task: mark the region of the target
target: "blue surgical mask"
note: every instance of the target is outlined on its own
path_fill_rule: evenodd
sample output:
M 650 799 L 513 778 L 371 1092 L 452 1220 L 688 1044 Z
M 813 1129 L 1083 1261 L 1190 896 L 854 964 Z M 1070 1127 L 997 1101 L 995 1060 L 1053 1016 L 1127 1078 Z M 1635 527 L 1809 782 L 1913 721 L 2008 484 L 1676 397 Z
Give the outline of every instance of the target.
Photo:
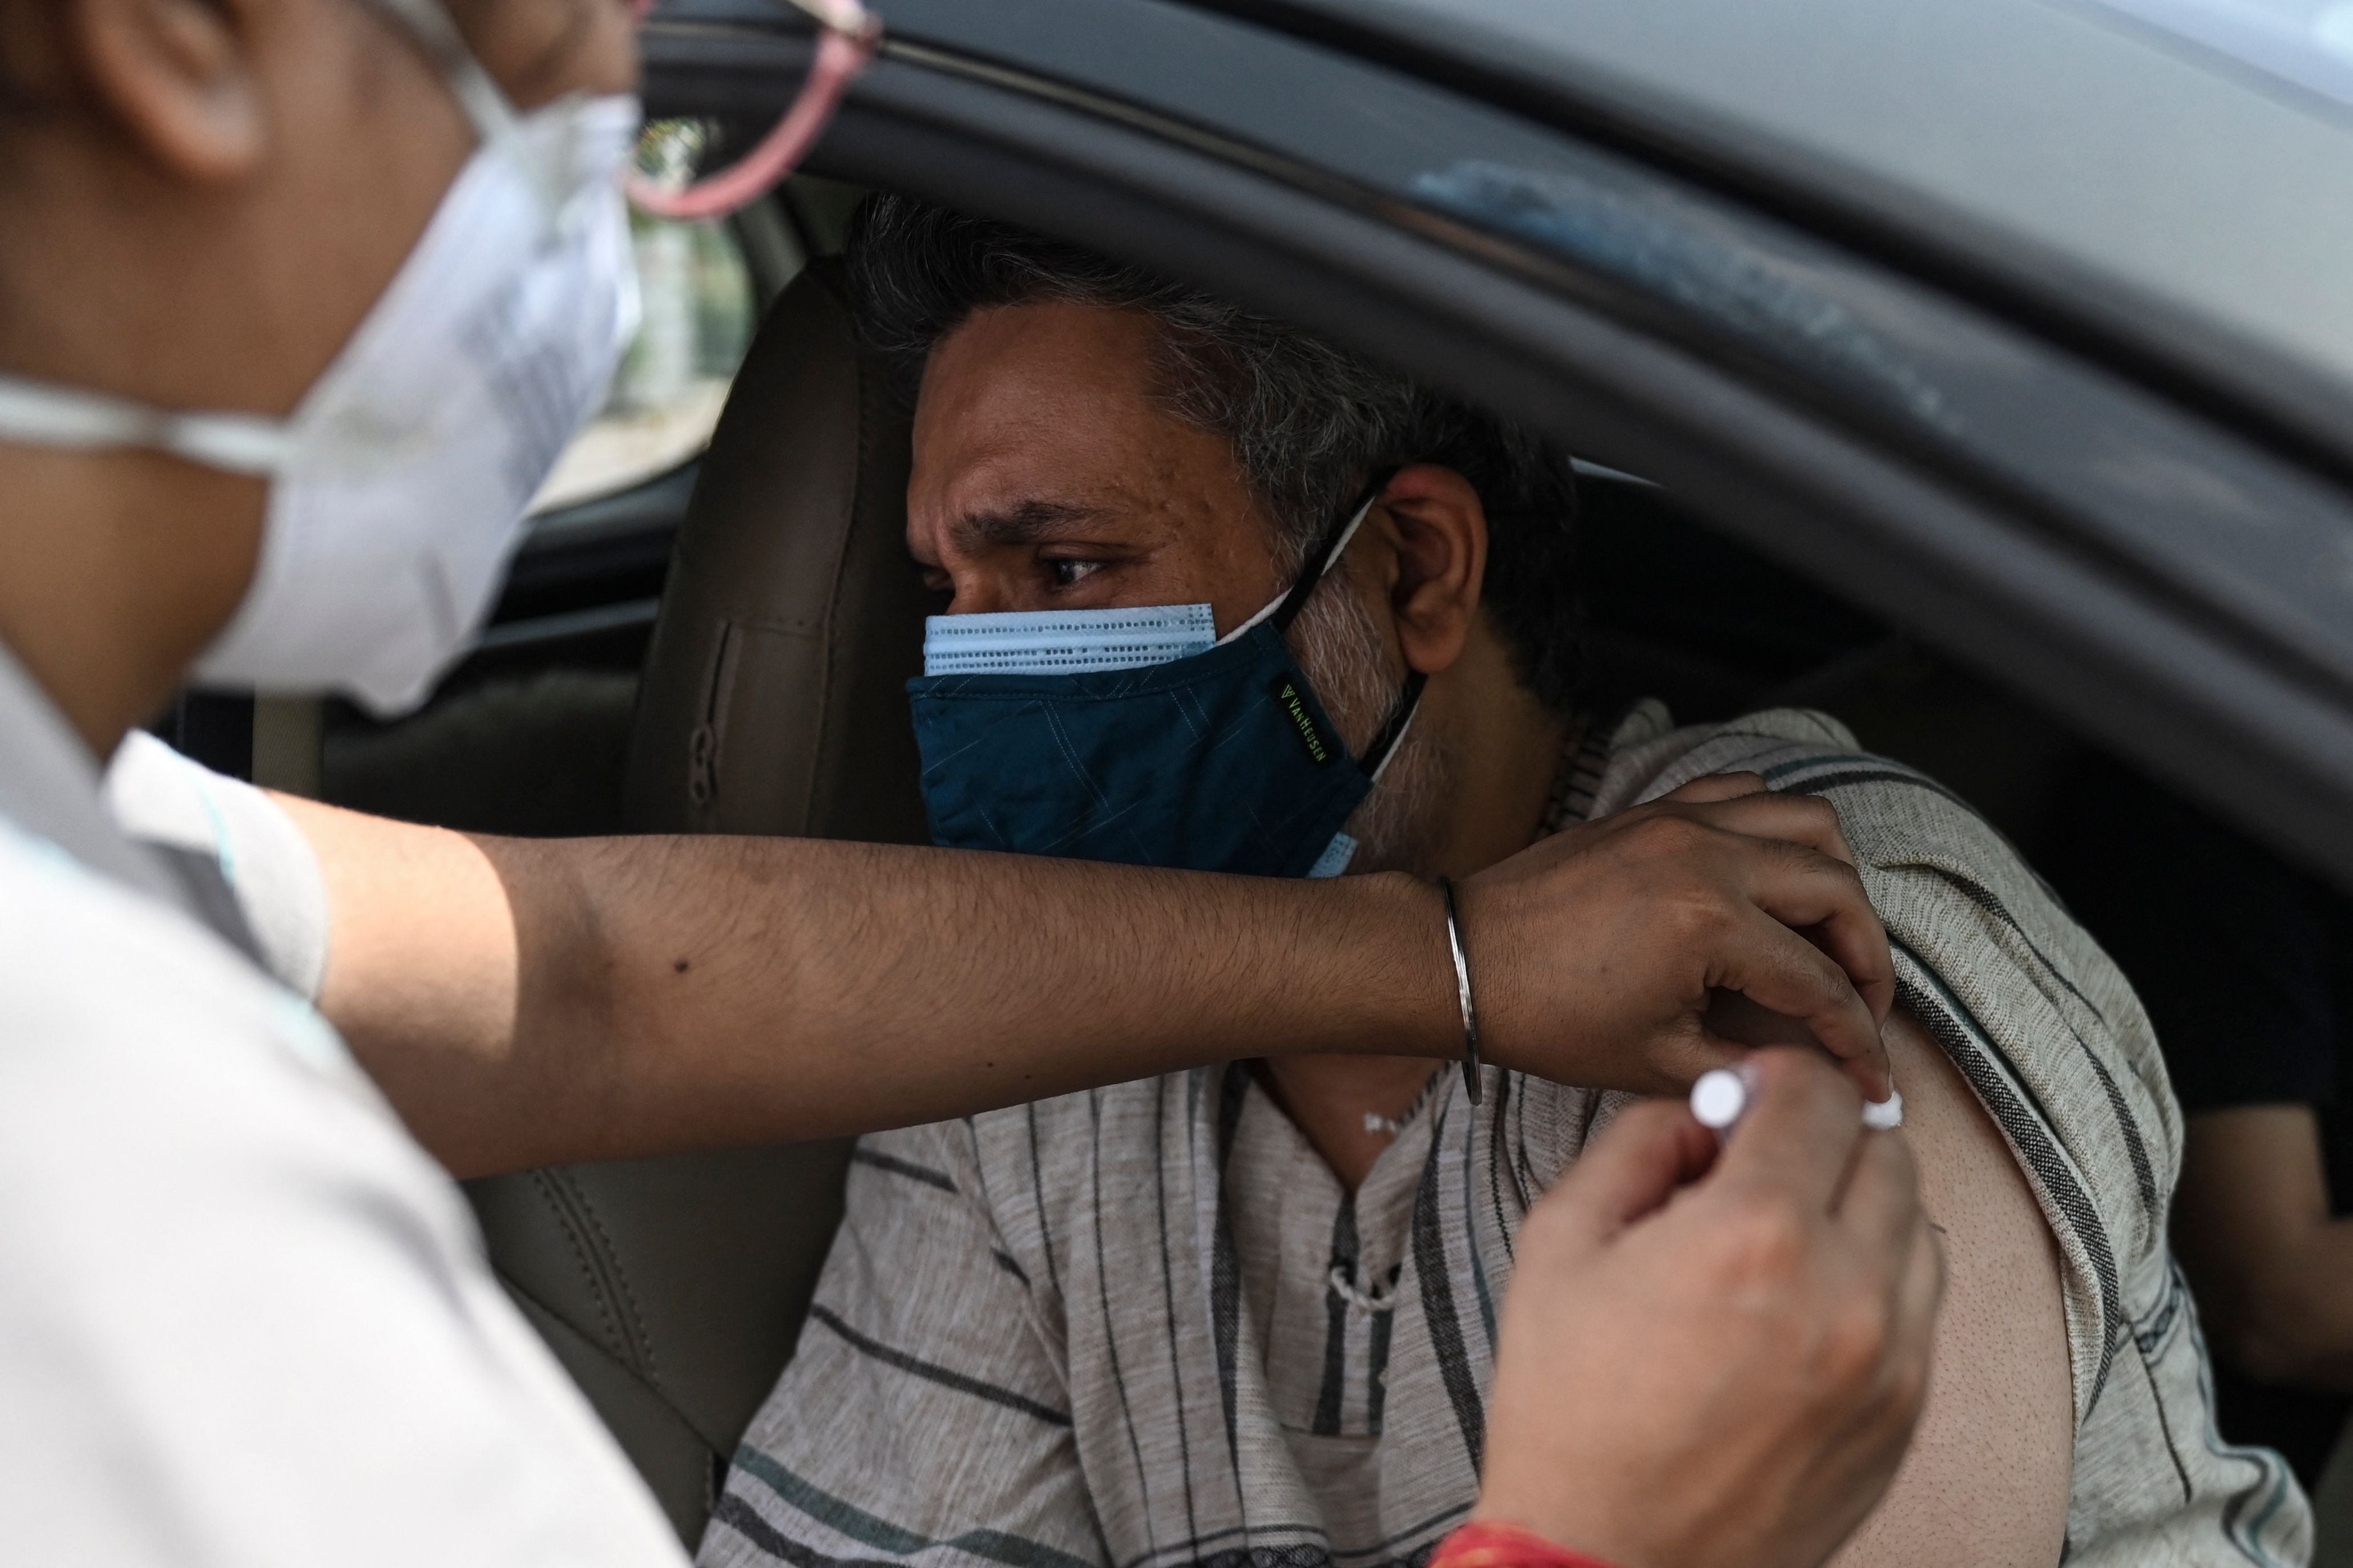
M 1219 641 L 1208 605 L 933 617 L 927 624 L 924 676 L 909 683 L 933 838 L 941 845 L 1202 870 L 1288 877 L 1335 875 L 1345 868 L 1356 843 L 1341 830 L 1402 738 L 1417 704 L 1424 678 L 1410 675 L 1389 721 L 1362 759 L 1353 758 L 1292 655 L 1283 635 L 1348 542 L 1379 493 L 1377 485 L 1316 552 L 1295 586 Z
M 1054 674 L 1141 668 L 1205 653 L 1218 643 L 1210 605 L 1197 604 L 1108 610 L 1021 612 L 928 617 L 923 653 L 925 676 L 996 673 Z

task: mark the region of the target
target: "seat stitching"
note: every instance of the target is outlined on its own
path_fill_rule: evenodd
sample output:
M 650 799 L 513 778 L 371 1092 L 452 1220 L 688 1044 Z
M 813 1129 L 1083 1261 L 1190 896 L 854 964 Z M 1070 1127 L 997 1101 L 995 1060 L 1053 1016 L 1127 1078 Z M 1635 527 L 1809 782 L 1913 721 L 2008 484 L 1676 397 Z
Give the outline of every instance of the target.
M 618 1249 L 607 1230 L 594 1203 L 568 1176 L 565 1180 L 586 1218 L 594 1228 L 607 1258 L 615 1287 L 637 1330 L 637 1348 L 640 1351 L 648 1380 L 659 1385 L 661 1377 L 654 1356 L 653 1339 L 628 1277 L 628 1271 Z
M 622 1337 L 596 1274 L 574 1219 L 548 1172 L 535 1169 L 529 1174 L 560 1227 L 605 1327 L 607 1337 L 617 1340 Z M 553 1314 L 562 1320 L 565 1315 L 543 1302 Z
M 589 1341 L 590 1348 L 617 1369 L 646 1387 L 661 1407 L 678 1419 L 690 1434 L 717 1458 L 723 1451 L 700 1426 L 691 1415 L 664 1391 L 649 1384 L 630 1366 L 608 1348 Z M 521 1282 L 505 1268 L 494 1266 L 493 1274 L 509 1291 L 577 1331 L 560 1310 Z

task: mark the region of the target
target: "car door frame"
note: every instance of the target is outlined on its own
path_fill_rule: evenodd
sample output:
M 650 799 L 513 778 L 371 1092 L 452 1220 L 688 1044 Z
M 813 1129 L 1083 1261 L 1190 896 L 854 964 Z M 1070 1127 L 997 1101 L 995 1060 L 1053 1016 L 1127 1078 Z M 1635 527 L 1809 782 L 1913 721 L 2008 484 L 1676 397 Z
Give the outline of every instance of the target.
M 857 86 L 811 166 L 820 173 L 967 206 L 1160 266 L 1564 437 L 1588 457 L 1655 479 L 1714 524 L 1990 675 L 2313 867 L 2353 886 L 2353 645 L 2290 612 L 2295 574 L 2255 570 L 2227 553 L 2251 515 L 2273 531 L 2281 559 L 2327 561 L 2353 537 L 2353 500 L 2334 467 L 2253 440 L 2035 321 L 2021 321 L 1807 230 L 1804 213 L 1763 211 L 1692 186 L 1676 173 L 1338 49 L 1160 0 L 1008 0 L 988 8 L 904 0 L 878 64 Z M 1707 253 L 1798 269 L 1829 309 L 1880 314 L 1879 353 L 1914 326 L 1947 345 L 1879 386 L 1702 302 L 1630 277 L 1626 268 L 1434 206 L 1358 155 L 1407 101 L 1434 134 L 1556 143 L 1559 156 L 1657 195 L 1668 229 L 1683 221 Z M 681 0 L 648 32 L 649 97 L 656 111 L 757 118 L 788 102 L 809 53 L 805 33 L 747 0 Z M 1905 385 L 1959 386 L 1971 344 L 2001 354 L 2045 441 L 2036 451 L 1987 450 L 1905 406 Z

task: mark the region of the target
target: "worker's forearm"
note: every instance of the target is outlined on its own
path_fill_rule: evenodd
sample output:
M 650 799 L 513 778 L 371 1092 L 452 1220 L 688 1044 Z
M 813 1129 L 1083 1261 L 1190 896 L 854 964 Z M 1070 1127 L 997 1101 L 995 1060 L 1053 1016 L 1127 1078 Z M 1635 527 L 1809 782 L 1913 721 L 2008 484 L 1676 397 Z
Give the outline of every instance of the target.
M 1215 1060 L 1314 1050 L 1452 1057 L 1463 1040 L 1440 899 L 1429 887 L 1393 874 L 1309 881 L 1234 878 L 994 855 L 773 838 L 476 839 L 289 800 L 285 806 L 319 851 L 332 925 L 321 1001 L 421 1139 L 459 1172 L 872 1129 L 944 1117 Z M 1651 1092 L 1678 1089 L 1740 1048 L 1704 1026 L 1711 997 L 1728 988 L 1804 1024 L 1874 1099 L 1888 1088 L 1879 1023 L 1894 988 L 1887 945 L 1828 806 L 1766 793 L 1753 778 L 1698 781 L 1674 796 L 1567 830 L 1463 880 L 1460 897 L 1486 1058 L 1562 1081 Z
M 1213 1059 L 1318 1048 L 1445 1054 L 1460 1044 L 1436 895 L 1402 877 L 1316 883 L 1208 878 L 1076 863 L 794 839 L 653 838 L 538 841 L 472 838 L 298 805 L 290 808 L 322 851 L 336 930 L 322 1004 L 422 1140 L 461 1173 L 727 1142 L 794 1139 L 926 1121 Z

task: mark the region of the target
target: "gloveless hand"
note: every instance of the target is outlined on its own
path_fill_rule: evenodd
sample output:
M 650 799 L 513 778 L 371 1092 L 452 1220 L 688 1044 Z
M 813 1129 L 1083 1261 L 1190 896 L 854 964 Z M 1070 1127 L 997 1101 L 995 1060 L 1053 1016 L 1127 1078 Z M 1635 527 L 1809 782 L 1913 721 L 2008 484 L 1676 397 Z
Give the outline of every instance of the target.
M 1462 883 L 1461 915 L 1482 1039 L 1492 1059 L 1558 1081 L 1651 1093 L 1681 1091 L 1703 1072 L 1746 1055 L 1746 1045 L 1710 1027 L 1710 1005 L 1728 991 L 1805 1026 L 1871 1100 L 1884 1100 L 1891 1087 L 1880 1030 L 1894 999 L 1894 973 L 1884 931 L 1864 892 L 1833 808 L 1817 797 L 1771 795 L 1754 773 L 1702 778 L 1659 801 L 1565 830 Z
M 1875 1505 L 1894 1476 L 1923 1405 L 1943 1273 L 1941 1253 L 1918 1202 L 1915 1170 L 1902 1138 L 1861 1128 L 1856 1092 L 1812 1050 L 1778 1048 L 1757 1052 L 1758 1097 L 1723 1150 L 1679 1101 L 1651 1101 L 1630 1109 L 1605 1131 L 1523 1223 L 1502 1324 L 1479 1517 L 1518 1525 L 1622 1568 L 1811 1568 L 1827 1558 Z

